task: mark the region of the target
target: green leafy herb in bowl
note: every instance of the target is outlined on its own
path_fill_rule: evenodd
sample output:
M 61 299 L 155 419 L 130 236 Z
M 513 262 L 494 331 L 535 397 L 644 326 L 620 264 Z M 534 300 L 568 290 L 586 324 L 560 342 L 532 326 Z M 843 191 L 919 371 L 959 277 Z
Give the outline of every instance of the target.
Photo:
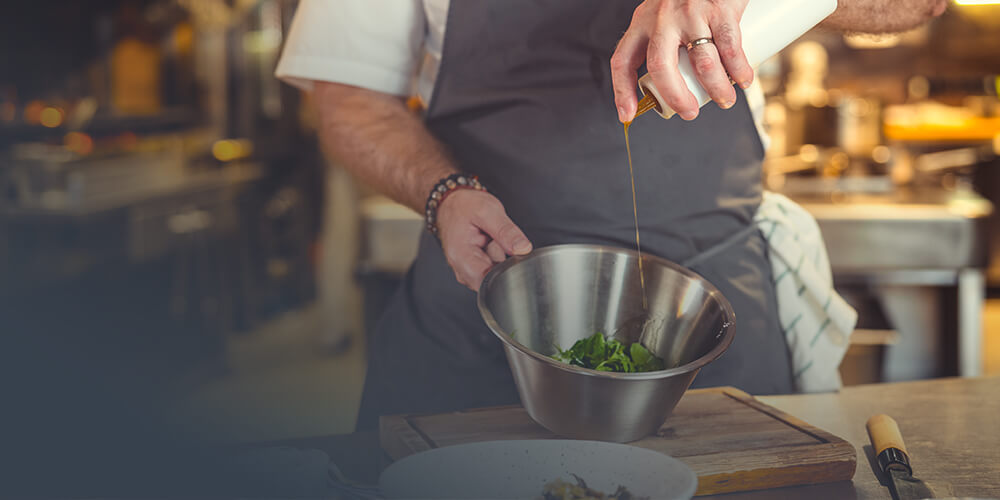
M 629 373 L 644 372 L 663 370 L 665 366 L 663 360 L 657 357 L 637 341 L 627 346 L 614 338 L 606 339 L 602 333 L 598 332 L 591 336 L 577 341 L 570 349 L 562 350 L 557 347 L 557 353 L 551 356 L 553 359 L 576 366 L 602 371 Z

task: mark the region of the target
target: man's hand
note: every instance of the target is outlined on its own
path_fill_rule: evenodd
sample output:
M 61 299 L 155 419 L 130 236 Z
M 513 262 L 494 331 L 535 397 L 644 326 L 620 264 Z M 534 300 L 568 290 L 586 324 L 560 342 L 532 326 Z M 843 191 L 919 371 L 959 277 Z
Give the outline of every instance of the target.
M 637 69 L 645 62 L 648 73 L 668 106 L 685 120 L 697 118 L 699 104 L 682 79 L 678 67 L 678 48 L 698 38 L 713 38 L 715 42 L 696 46 L 688 54 L 698 79 L 712 99 L 724 109 L 730 108 L 736 101 L 736 94 L 729 77 L 746 89 L 753 81 L 753 72 L 743 51 L 739 23 L 749 0 L 646 0 L 634 10 L 631 24 L 621 40 L 611 60 L 612 78 L 619 118 L 623 123 L 633 119 L 637 106 Z
M 450 193 L 438 209 L 438 232 L 447 261 L 452 268 L 458 281 L 474 291 L 478 291 L 480 284 L 488 271 L 496 263 L 502 262 L 510 255 L 522 255 L 531 252 L 532 245 L 523 233 L 508 217 L 500 201 L 492 195 L 486 192 L 467 189 L 463 189 Z
M 373 91 L 336 83 L 316 82 L 315 94 L 321 117 L 320 137 L 327 152 L 361 179 L 397 201 L 422 214 L 427 194 L 439 179 L 457 171 L 445 149 L 429 132 L 421 120 L 408 110 L 400 98 Z M 444 253 L 459 282 L 476 291 L 485 275 L 494 263 L 502 262 L 509 255 L 529 254 L 533 246 L 522 232 L 508 217 L 500 201 L 487 192 L 463 189 L 450 194 L 438 208 L 437 223 Z

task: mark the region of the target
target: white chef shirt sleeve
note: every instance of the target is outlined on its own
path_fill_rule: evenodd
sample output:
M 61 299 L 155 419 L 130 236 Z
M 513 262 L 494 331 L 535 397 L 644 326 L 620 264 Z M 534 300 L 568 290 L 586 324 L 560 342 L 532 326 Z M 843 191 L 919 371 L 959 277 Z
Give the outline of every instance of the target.
M 327 81 L 351 85 L 400 96 L 411 94 L 413 77 L 423 45 L 426 31 L 426 20 L 421 0 L 302 0 L 299 4 L 276 71 L 276 76 L 285 82 L 307 91 L 312 89 L 314 81 Z

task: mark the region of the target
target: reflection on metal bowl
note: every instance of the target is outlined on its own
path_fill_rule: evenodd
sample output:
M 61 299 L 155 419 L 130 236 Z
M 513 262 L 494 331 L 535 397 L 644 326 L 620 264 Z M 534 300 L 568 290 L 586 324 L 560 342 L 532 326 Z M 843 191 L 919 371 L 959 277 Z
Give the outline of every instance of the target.
M 635 440 L 656 432 L 700 370 L 726 350 L 734 336 L 734 314 L 728 301 L 706 279 L 669 261 L 652 256 L 643 255 L 648 309 L 643 311 L 637 253 L 628 249 L 591 245 L 562 245 L 539 249 L 526 256 L 512 258 L 494 268 L 483 281 L 478 297 L 480 313 L 493 332 L 502 340 L 524 406 L 533 419 L 555 433 L 568 437 L 623 442 Z M 612 333 L 626 344 L 638 341 L 666 362 L 667 370 L 641 373 L 613 373 L 591 370 L 555 361 L 548 356 L 595 332 Z M 638 320 L 642 328 L 628 328 Z

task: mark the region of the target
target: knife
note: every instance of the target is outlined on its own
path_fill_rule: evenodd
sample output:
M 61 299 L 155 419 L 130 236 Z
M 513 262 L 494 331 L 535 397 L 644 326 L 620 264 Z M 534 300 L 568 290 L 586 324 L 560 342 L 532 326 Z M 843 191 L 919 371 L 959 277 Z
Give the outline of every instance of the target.
M 903 439 L 896 421 L 887 415 L 881 414 L 872 416 L 867 422 L 866 426 L 871 442 L 876 454 L 878 467 L 887 480 L 890 491 L 894 500 L 904 500 L 932 498 L 935 494 L 933 490 L 922 481 L 914 477 Z

